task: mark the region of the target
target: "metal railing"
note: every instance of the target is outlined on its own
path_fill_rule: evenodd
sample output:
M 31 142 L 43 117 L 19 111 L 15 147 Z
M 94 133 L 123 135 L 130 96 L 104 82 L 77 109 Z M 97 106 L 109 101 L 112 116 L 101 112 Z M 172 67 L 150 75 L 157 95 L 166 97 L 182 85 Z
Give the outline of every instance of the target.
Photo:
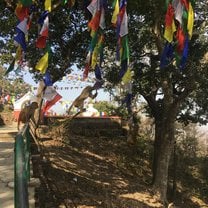
M 29 208 L 28 186 L 28 183 L 30 179 L 30 144 L 31 136 L 28 122 L 22 129 L 23 130 L 19 131 L 15 138 L 15 189 L 15 208 Z

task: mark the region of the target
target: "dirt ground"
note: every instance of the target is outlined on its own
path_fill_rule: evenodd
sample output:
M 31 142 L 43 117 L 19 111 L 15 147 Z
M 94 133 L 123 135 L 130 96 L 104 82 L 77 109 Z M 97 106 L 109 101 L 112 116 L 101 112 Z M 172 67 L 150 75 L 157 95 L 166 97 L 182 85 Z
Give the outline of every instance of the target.
M 42 135 L 42 131 L 38 131 L 39 138 L 39 147 L 41 150 L 41 156 L 33 161 L 35 177 L 39 177 L 41 182 L 40 188 L 36 188 L 36 207 L 43 208 L 109 208 L 139 208 L 162 207 L 160 203 L 155 199 L 152 193 L 150 184 L 151 180 L 150 161 L 150 150 L 148 141 L 141 141 L 137 144 L 133 146 L 128 146 L 125 137 L 88 137 L 74 135 L 66 128 L 62 125 L 54 128 Z M 189 198 L 183 198 L 179 193 L 177 207 L 186 208 L 202 207 L 198 199 L 194 201 Z
M 78 207 L 82 208 L 107 207 L 120 208 L 135 207 L 149 207 L 148 205 L 154 204 L 154 207 L 161 207 L 159 203 L 155 202 L 148 189 L 148 184 L 151 179 L 150 171 L 148 162 L 138 157 L 142 154 L 147 154 L 142 150 L 132 146 L 130 147 L 126 145 L 126 141 L 124 137 L 109 138 L 101 137 L 87 137 L 72 135 L 68 132 L 64 132 L 60 130 L 50 135 L 54 138 L 48 137 L 42 137 L 40 144 L 43 159 L 35 164 L 36 169 L 38 165 L 38 176 L 41 180 L 41 185 L 37 190 L 37 207 Z M 135 169 L 135 162 L 133 158 L 137 159 L 138 170 Z M 140 177 L 146 175 L 145 179 Z M 59 136 L 58 133 L 62 132 Z

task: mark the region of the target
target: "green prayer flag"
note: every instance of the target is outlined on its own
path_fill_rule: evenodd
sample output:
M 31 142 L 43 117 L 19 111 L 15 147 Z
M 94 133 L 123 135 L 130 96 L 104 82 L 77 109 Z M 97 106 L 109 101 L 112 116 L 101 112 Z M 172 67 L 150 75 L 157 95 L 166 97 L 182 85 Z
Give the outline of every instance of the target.
M 129 37 L 126 36 L 122 37 L 121 44 L 122 48 L 121 61 L 128 59 L 129 59 L 129 51 L 128 38 Z
M 23 4 L 22 5 L 27 7 L 28 6 L 32 5 L 32 0 L 21 0 L 19 1 Z
M 15 61 L 15 59 L 13 59 L 12 63 L 10 65 L 4 75 L 6 75 L 14 69 Z

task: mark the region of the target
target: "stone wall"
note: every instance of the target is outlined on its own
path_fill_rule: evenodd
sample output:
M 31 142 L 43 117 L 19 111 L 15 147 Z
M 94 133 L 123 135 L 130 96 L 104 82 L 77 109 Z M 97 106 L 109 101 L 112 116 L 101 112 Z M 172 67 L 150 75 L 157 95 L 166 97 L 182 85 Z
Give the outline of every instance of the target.
M 70 122 L 70 129 L 72 133 L 80 135 L 89 136 L 122 136 L 126 135 L 126 131 L 124 127 L 123 123 L 120 117 L 79 117 L 72 119 Z

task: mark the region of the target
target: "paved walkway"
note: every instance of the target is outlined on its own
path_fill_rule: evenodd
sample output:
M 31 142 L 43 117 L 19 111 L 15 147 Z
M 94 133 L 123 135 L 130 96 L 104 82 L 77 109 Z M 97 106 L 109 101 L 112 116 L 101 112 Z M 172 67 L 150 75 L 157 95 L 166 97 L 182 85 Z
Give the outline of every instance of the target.
M 6 126 L 0 127 L 0 208 L 14 208 L 14 148 L 15 136 L 17 133 L 17 126 L 15 122 L 14 125 L 10 126 Z M 33 178 L 31 178 L 31 185 L 29 188 L 29 206 L 30 208 L 34 208 L 35 206 L 35 202 L 34 198 L 35 188 L 33 184 Z
M 8 126 L 4 127 L 0 127 L 0 207 L 3 208 L 14 208 L 14 139 L 16 132 L 17 134 L 17 130 L 16 126 Z

